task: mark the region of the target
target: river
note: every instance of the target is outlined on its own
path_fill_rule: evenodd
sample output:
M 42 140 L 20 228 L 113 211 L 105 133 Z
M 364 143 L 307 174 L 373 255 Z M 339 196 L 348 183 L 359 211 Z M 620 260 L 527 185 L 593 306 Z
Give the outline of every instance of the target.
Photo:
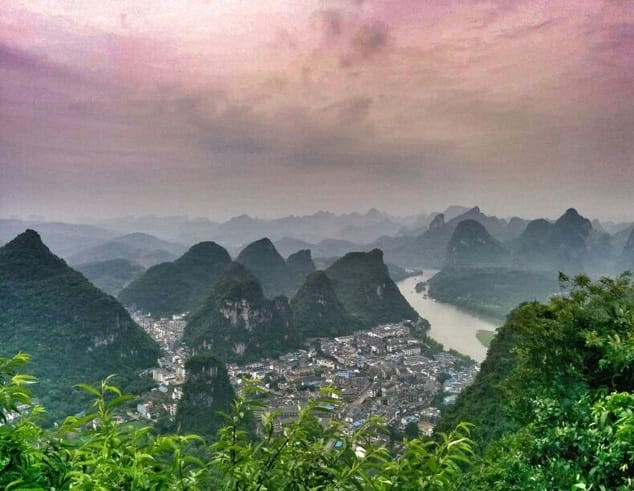
M 402 294 L 414 309 L 431 324 L 430 337 L 443 344 L 446 349 L 452 349 L 469 356 L 478 362 L 482 362 L 486 356 L 487 349 L 476 337 L 476 333 L 480 330 L 494 331 L 498 325 L 474 316 L 452 305 L 436 301 L 431 298 L 425 298 L 422 293 L 415 292 L 415 285 L 420 282 L 429 280 L 438 271 L 434 270 L 425 270 L 423 275 L 413 276 L 397 283 Z

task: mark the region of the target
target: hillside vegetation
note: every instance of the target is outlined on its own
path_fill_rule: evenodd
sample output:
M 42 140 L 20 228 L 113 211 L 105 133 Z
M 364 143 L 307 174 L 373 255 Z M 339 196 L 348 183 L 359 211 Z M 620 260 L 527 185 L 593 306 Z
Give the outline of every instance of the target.
M 154 366 L 159 355 L 159 348 L 140 327 L 135 324 L 126 311 L 115 299 L 96 288 L 83 276 L 50 251 L 42 242 L 38 233 L 29 229 L 0 249 L 0 356 L 8 356 L 21 351 L 33 353 L 34 358 L 33 373 L 41 379 L 35 390 L 38 397 L 48 408 L 47 420 L 58 418 L 78 406 L 77 394 L 70 389 L 79 382 L 94 383 L 112 373 L 119 373 L 119 383 L 124 385 L 136 379 L 137 371 Z
M 27 358 L 24 354 L 0 360 L 0 485 L 5 489 L 86 489 L 201 490 L 206 489 L 261 490 L 267 489 L 378 490 L 608 490 L 627 491 L 634 485 L 631 466 L 634 458 L 634 286 L 627 275 L 594 283 L 583 275 L 571 280 L 561 277 L 564 294 L 544 303 L 527 303 L 514 310 L 494 341 L 476 383 L 459 397 L 456 405 L 439 424 L 435 441 L 411 439 L 396 447 L 386 447 L 383 422 L 370 419 L 351 434 L 345 434 L 334 416 L 341 397 L 328 388 L 299 411 L 298 420 L 282 425 L 276 413 L 262 413 L 258 399 L 265 390 L 247 381 L 213 440 L 193 435 L 157 436 L 148 428 L 114 422 L 117 409 L 127 398 L 107 380 L 99 386 L 80 386 L 95 398 L 93 408 L 84 418 L 69 417 L 55 430 L 43 430 L 37 426 L 37 408 L 33 408 L 27 387 L 34 380 L 20 373 Z M 260 416 L 260 430 L 256 437 L 247 429 L 255 412 Z M 201 372 L 214 373 L 215 361 L 196 361 Z M 469 426 L 455 421 L 469 421 L 474 425 L 469 438 Z M 12 419 L 21 404 L 23 417 Z
M 151 312 L 154 317 L 166 316 L 192 310 L 200 305 L 209 294 L 213 286 L 232 259 L 224 248 L 213 242 L 202 242 L 193 246 L 182 256 L 173 262 L 167 262 L 156 265 L 148 269 L 141 277 L 134 281 L 119 293 L 118 299 L 127 306 L 133 306 L 144 311 Z
M 473 436 L 481 453 L 473 468 L 464 478 L 463 489 L 493 490 L 556 489 L 599 489 L 622 490 L 631 489 L 634 482 L 631 467 L 634 457 L 634 288 L 628 275 L 612 279 L 604 278 L 594 284 L 584 274 L 572 280 L 560 275 L 562 294 L 545 303 L 531 302 L 515 309 L 492 343 L 488 355 L 474 384 L 464 391 L 437 426 L 437 432 L 452 428 L 458 420 L 474 423 Z

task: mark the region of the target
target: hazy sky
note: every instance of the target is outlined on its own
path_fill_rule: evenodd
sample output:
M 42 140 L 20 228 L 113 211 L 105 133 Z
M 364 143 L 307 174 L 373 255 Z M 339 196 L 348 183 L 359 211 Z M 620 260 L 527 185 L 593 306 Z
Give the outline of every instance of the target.
M 479 204 L 487 213 L 555 216 L 571 205 L 591 216 L 634 216 L 634 1 L 304 0 L 2 0 L 0 11 L 0 216 L 36 214 L 66 219 L 152 213 L 224 218 L 244 212 L 261 217 L 311 212 L 321 208 L 337 212 L 375 207 L 394 213 L 433 211 L 452 203 Z

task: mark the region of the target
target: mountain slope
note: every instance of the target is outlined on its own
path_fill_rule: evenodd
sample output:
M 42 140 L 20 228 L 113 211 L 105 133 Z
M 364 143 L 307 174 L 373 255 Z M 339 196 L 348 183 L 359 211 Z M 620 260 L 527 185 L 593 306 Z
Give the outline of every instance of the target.
M 299 288 L 304 282 L 309 274 L 315 271 L 315 265 L 312 259 L 311 252 L 309 249 L 303 249 L 292 254 L 286 259 L 286 264 L 290 274 L 293 287 L 293 292 L 297 292 Z
M 632 229 L 630 233 L 627 241 L 621 253 L 619 260 L 619 264 L 622 269 L 627 270 L 634 272 L 634 229 Z
M 322 271 L 316 271 L 308 276 L 305 282 L 291 301 L 290 305 L 298 331 L 303 338 L 314 337 L 333 337 L 349 333 L 355 325 L 355 321 L 347 315 L 342 304 L 337 297 L 328 276 Z
M 104 292 L 112 295 L 116 295 L 129 283 L 139 277 L 145 271 L 143 267 L 137 264 L 124 259 L 111 259 L 113 260 L 99 261 L 77 265 L 75 269 L 83 274 L 92 283 Z
M 583 271 L 585 266 L 589 266 L 588 255 L 592 245 L 592 225 L 590 220 L 579 215 L 575 209 L 570 208 L 553 223 L 540 219 L 531 221 L 523 232 L 514 243 L 514 263 L 522 268 L 533 269 L 560 270 L 573 273 Z
M 225 271 L 215 285 L 212 293 L 200 307 L 190 315 L 184 334 L 184 340 L 195 354 L 210 352 L 226 362 L 233 361 L 249 361 L 269 356 L 279 355 L 296 345 L 297 336 L 288 302 L 285 297 L 279 297 L 272 301 L 265 298 L 262 289 L 255 276 L 240 263 L 232 263 Z
M 207 355 L 200 355 L 189 358 L 185 364 L 186 374 L 186 380 L 182 387 L 183 395 L 177 406 L 176 423 L 180 433 L 195 433 L 215 437 L 216 432 L 225 422 L 218 412 L 230 413 L 235 394 L 230 382 L 227 371 L 223 363 L 215 357 Z
M 162 263 L 149 268 L 145 274 L 129 285 L 119 293 L 119 299 L 125 304 L 150 312 L 157 317 L 190 311 L 198 306 L 206 297 L 226 266 L 231 262 L 231 258 L 225 249 L 213 242 L 202 242 L 193 246 L 182 256 L 172 263 Z
M 489 234 L 485 227 L 480 223 L 472 219 L 467 219 L 460 222 L 456 227 L 449 242 L 447 249 L 446 265 L 452 267 L 479 266 L 477 267 L 497 266 L 507 264 L 509 257 L 507 250 Z
M 329 267 L 325 272 L 331 282 L 337 297 L 341 302 L 348 313 L 365 327 L 370 327 L 383 323 L 400 321 L 404 319 L 417 320 L 419 316 L 403 297 L 395 284 L 390 277 L 386 266 L 383 261 L 383 252 L 375 248 L 370 252 L 356 252 L 348 253 Z
M 293 293 L 294 283 L 293 276 L 288 266 L 271 241 L 267 238 L 263 238 L 250 244 L 242 250 L 235 261 L 245 266 L 259 281 L 266 296 L 270 298 L 280 295 L 289 295 Z
M 0 246 L 9 241 L 26 229 L 36 229 L 45 243 L 55 254 L 65 258 L 80 251 L 103 243 L 117 236 L 116 232 L 102 228 L 84 224 L 74 224 L 59 222 L 26 221 L 14 219 L 0 219 Z
M 112 373 L 119 374 L 119 384 L 124 385 L 134 378 L 137 370 L 153 366 L 159 354 L 158 346 L 135 324 L 122 306 L 112 297 L 105 294 L 92 285 L 79 273 L 69 267 L 43 244 L 38 233 L 32 230 L 27 230 L 0 249 L 0 356 L 10 356 L 19 351 L 29 352 L 33 357 L 32 371 L 40 378 L 35 392 L 50 410 L 50 418 L 78 411 L 80 407 L 77 396 L 72 390 L 73 385 L 82 382 L 94 383 Z

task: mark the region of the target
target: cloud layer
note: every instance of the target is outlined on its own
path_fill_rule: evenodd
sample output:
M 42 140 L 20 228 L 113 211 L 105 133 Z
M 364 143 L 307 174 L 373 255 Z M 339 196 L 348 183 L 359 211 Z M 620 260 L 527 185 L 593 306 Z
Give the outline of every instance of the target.
M 396 213 L 438 208 L 453 202 L 475 203 L 500 214 L 552 215 L 573 204 L 593 215 L 616 216 L 634 208 L 634 138 L 634 2 L 502 1 L 327 0 L 242 2 L 222 1 L 153 2 L 88 0 L 81 2 L 7 1 L 0 23 L 0 207 L 5 215 L 35 213 L 61 217 L 147 213 L 204 215 L 220 218 L 245 211 L 254 214 L 302 213 L 324 208 L 337 211 L 380 207 Z

